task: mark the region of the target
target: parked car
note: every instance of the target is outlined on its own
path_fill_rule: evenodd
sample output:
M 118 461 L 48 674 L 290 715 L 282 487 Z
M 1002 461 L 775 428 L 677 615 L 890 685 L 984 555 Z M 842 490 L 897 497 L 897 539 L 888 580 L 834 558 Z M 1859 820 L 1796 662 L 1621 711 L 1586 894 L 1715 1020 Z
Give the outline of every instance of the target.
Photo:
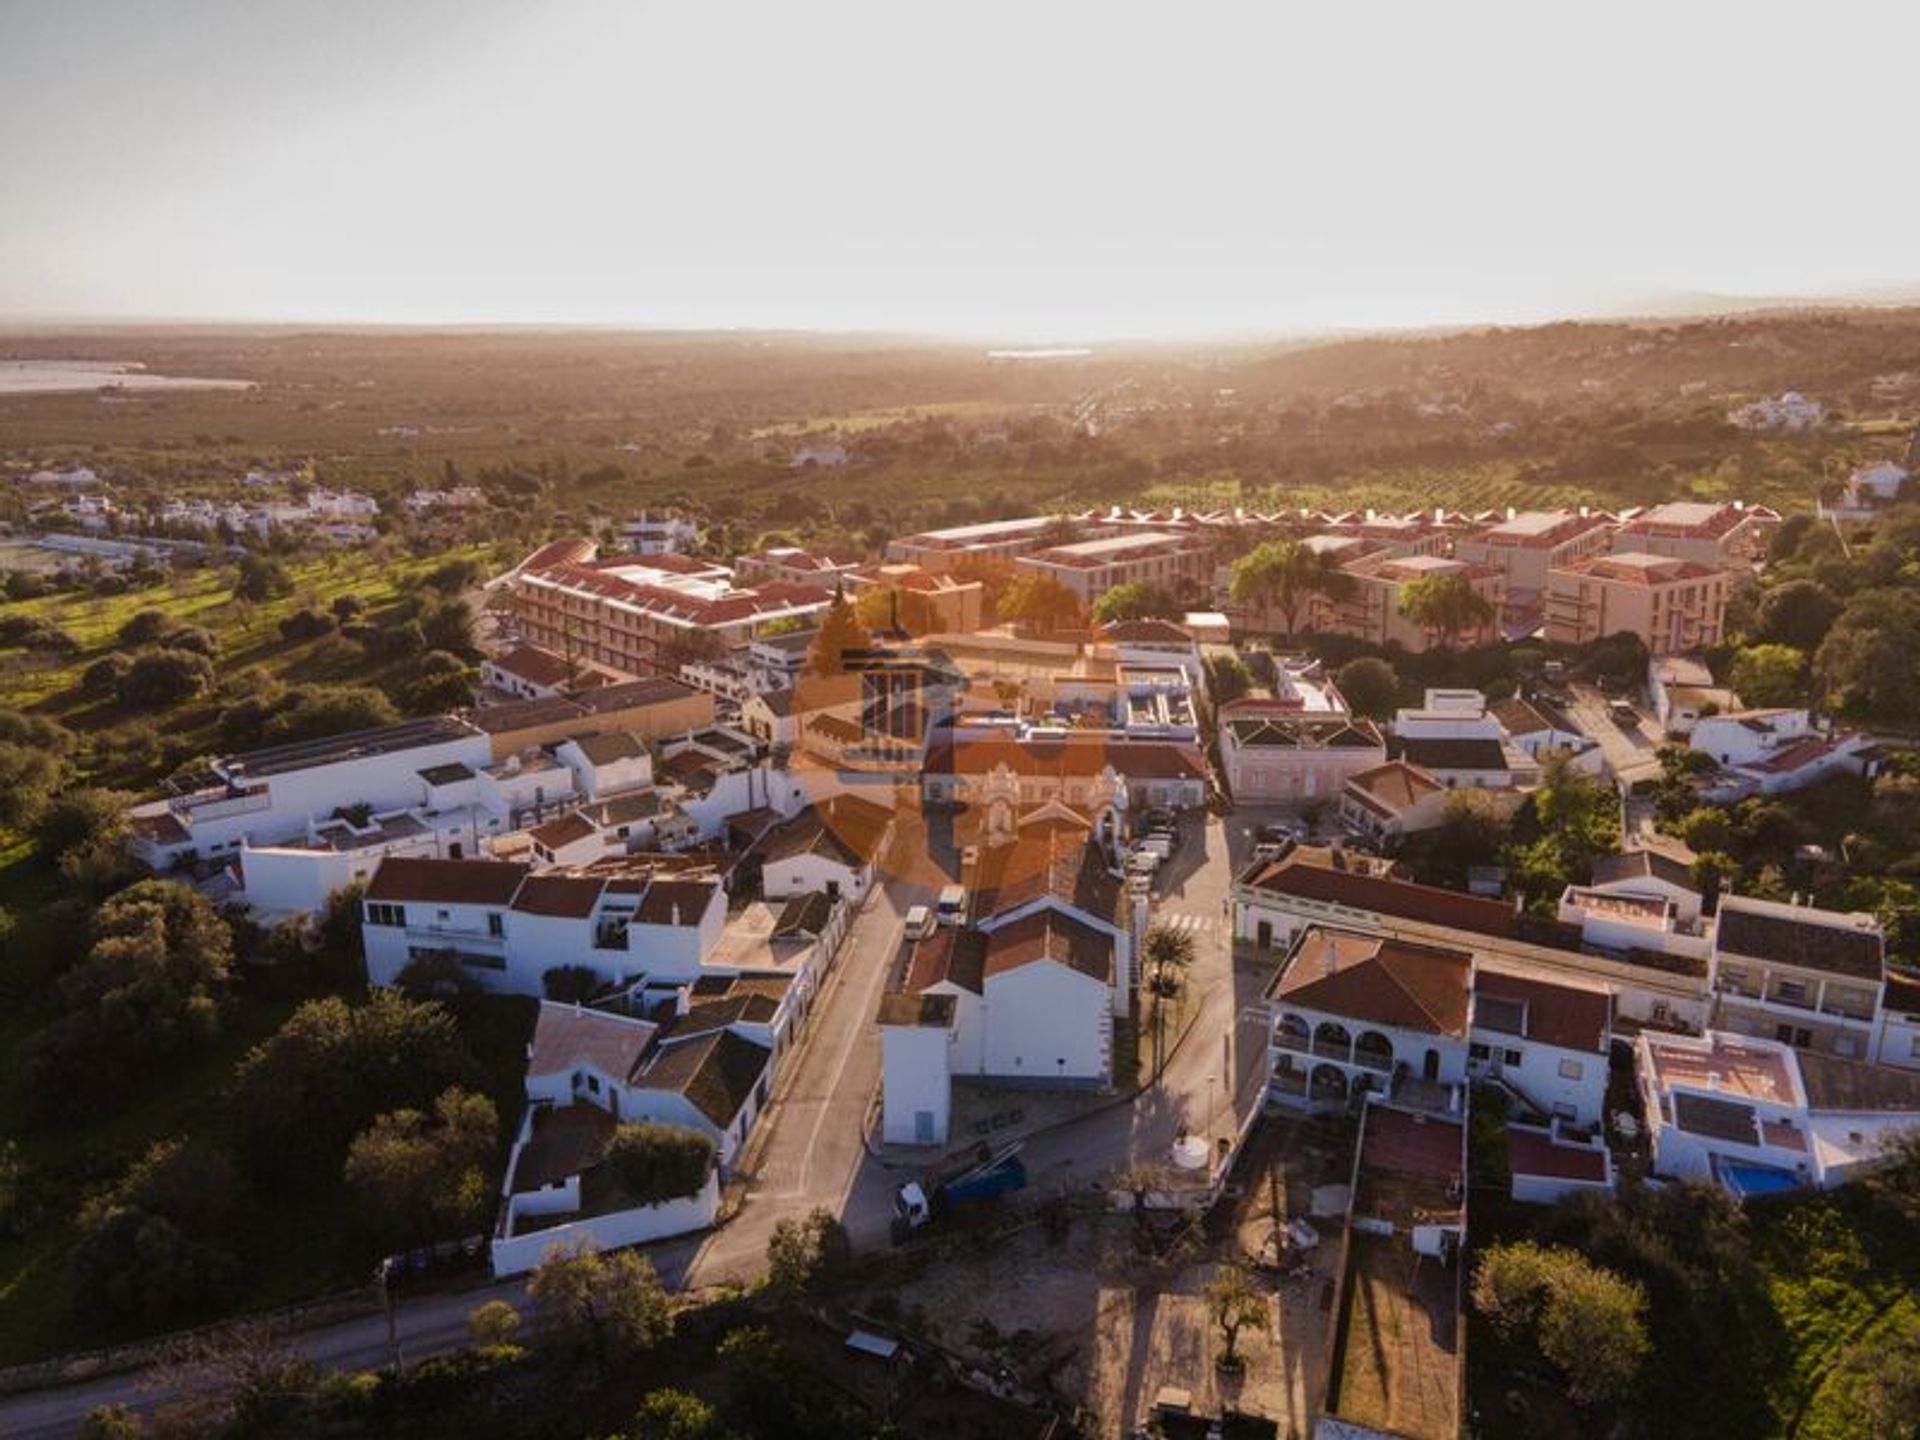
M 1633 705 L 1626 700 L 1613 700 L 1608 707 L 1608 714 L 1615 724 L 1623 728 L 1634 728 L 1638 726 L 1641 717 Z
M 1251 859 L 1256 862 L 1264 862 L 1280 859 L 1286 852 L 1289 847 L 1287 842 L 1266 840 L 1256 843 L 1251 852 Z
M 926 905 L 914 905 L 907 910 L 904 922 L 905 939 L 916 941 L 923 939 L 932 933 L 936 927 L 932 912 Z
M 961 924 L 964 918 L 966 903 L 966 889 L 959 885 L 949 885 L 941 890 L 935 905 L 935 915 L 939 924 Z

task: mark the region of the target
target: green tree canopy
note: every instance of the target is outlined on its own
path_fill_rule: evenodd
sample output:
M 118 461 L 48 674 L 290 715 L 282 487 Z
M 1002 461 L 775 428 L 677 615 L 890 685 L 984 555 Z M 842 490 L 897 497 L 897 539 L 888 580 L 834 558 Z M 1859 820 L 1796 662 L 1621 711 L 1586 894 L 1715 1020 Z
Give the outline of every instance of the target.
M 1521 1241 L 1492 1245 L 1482 1254 L 1471 1284 L 1473 1304 L 1505 1339 L 1518 1342 L 1530 1338 L 1542 1357 L 1565 1375 L 1571 1397 L 1584 1406 L 1616 1399 L 1628 1389 L 1650 1348 L 1646 1327 L 1647 1297 L 1643 1286 L 1595 1266 L 1574 1250 Z
M 540 1315 L 543 1339 L 590 1354 L 603 1375 L 613 1366 L 653 1347 L 673 1333 L 674 1317 L 670 1300 L 648 1258 L 630 1249 L 604 1253 L 585 1243 L 570 1249 L 556 1246 L 549 1250 L 528 1283 L 528 1293 Z
M 493 1194 L 491 1170 L 499 1135 L 498 1115 L 492 1100 L 471 1091 L 450 1087 L 435 1100 L 431 1113 L 407 1107 L 380 1115 L 348 1146 L 344 1177 L 360 1209 L 365 1229 L 388 1245 L 458 1237 L 467 1228 L 483 1222 Z
M 649 1205 L 693 1195 L 703 1188 L 717 1156 L 712 1140 L 690 1127 L 632 1121 L 619 1126 L 608 1143 L 603 1160 L 635 1202 Z
M 1183 608 L 1171 593 L 1160 587 L 1137 581 L 1123 583 L 1107 591 L 1094 605 L 1092 615 L 1094 621 L 1102 625 L 1149 618 L 1163 618 L 1178 619 L 1184 612 Z
M 1399 595 L 1399 611 L 1404 617 L 1428 631 L 1446 648 L 1454 648 L 1462 635 L 1480 631 L 1492 623 L 1495 614 L 1493 604 L 1474 588 L 1467 576 L 1459 573 L 1443 573 L 1423 576 L 1404 585 Z
M 1000 619 L 1016 622 L 1041 632 L 1075 629 L 1085 624 L 1086 613 L 1075 593 L 1049 575 L 1021 573 L 1006 586 L 999 599 L 997 612 Z
M 1329 557 L 1301 540 L 1281 539 L 1263 543 L 1233 564 L 1229 591 L 1236 604 L 1279 610 L 1287 635 L 1297 632 L 1301 611 L 1315 595 L 1337 599 L 1350 592 L 1354 581 Z
M 1390 663 L 1378 657 L 1359 657 L 1342 666 L 1335 675 L 1335 685 L 1354 713 L 1378 720 L 1390 719 L 1394 711 L 1400 687 L 1399 677 Z
M 1752 638 L 1757 642 L 1789 645 L 1810 653 L 1816 649 L 1844 608 L 1840 599 L 1817 581 L 1802 578 L 1785 581 L 1766 590 L 1760 598 L 1755 611 Z
M 1747 705 L 1770 708 L 1804 704 L 1807 698 L 1807 664 L 1805 655 L 1791 645 L 1768 643 L 1743 648 L 1735 656 L 1730 677 L 1733 688 Z

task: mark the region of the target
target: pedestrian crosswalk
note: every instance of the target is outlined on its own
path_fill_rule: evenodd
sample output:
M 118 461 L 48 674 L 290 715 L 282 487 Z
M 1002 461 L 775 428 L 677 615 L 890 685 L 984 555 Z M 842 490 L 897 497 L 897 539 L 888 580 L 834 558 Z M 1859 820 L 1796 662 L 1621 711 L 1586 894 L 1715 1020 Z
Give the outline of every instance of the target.
M 1217 936 L 1221 928 L 1222 922 L 1219 916 L 1204 916 L 1186 912 L 1162 912 L 1154 917 L 1154 925 L 1173 931 L 1194 934 L 1196 938 Z

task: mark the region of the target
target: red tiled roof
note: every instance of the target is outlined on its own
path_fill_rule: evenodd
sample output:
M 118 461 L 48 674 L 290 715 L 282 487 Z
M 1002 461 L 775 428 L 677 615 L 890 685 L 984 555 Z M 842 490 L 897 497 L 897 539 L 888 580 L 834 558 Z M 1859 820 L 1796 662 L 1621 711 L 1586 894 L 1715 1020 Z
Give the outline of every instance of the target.
M 531 867 L 509 862 L 387 856 L 383 858 L 365 894 L 372 901 L 471 904 L 504 906 L 510 903 Z
M 1538 1132 L 1509 1127 L 1506 1135 L 1510 1173 L 1517 1175 L 1604 1183 L 1607 1171 L 1606 1157 L 1602 1149 L 1558 1144 Z
M 1503 1000 L 1524 1008 L 1520 1037 L 1559 1047 L 1603 1054 L 1608 1046 L 1612 1006 L 1608 991 L 1555 983 L 1481 965 L 1474 976 L 1475 1024 L 1481 1024 L 1481 999 Z
M 993 931 L 987 935 L 984 973 L 987 979 L 1042 960 L 1051 960 L 1106 984 L 1113 976 L 1113 937 L 1058 912 L 1045 909 Z
M 1317 926 L 1307 928 L 1272 990 L 1274 998 L 1356 1021 L 1458 1038 L 1465 1035 L 1468 1021 L 1471 958 L 1467 953 Z
M 1512 904 L 1440 888 L 1334 868 L 1324 853 L 1297 849 L 1264 868 L 1248 882 L 1254 889 L 1487 935 L 1512 937 L 1518 928 Z
M 644 924 L 696 926 L 702 921 L 719 890 L 718 882 L 683 880 L 655 880 L 647 889 L 636 911 L 636 919 Z
M 604 888 L 604 880 L 599 877 L 558 874 L 536 874 L 526 877 L 512 903 L 512 909 L 523 914 L 567 918 L 583 918 L 591 914 Z

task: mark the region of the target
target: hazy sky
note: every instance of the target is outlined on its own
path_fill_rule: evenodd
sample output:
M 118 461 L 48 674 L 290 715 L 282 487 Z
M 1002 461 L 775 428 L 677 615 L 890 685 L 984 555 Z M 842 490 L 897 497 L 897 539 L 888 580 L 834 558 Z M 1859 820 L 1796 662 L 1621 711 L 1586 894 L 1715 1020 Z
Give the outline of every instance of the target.
M 1919 7 L 1847 5 L 1304 4 L 831 3 L 608 0 L 0 0 L 0 316 L 215 317 L 397 322 L 528 321 L 906 329 L 1065 337 L 1514 319 L 1607 307 L 1656 287 L 1787 296 L 1920 279 Z

